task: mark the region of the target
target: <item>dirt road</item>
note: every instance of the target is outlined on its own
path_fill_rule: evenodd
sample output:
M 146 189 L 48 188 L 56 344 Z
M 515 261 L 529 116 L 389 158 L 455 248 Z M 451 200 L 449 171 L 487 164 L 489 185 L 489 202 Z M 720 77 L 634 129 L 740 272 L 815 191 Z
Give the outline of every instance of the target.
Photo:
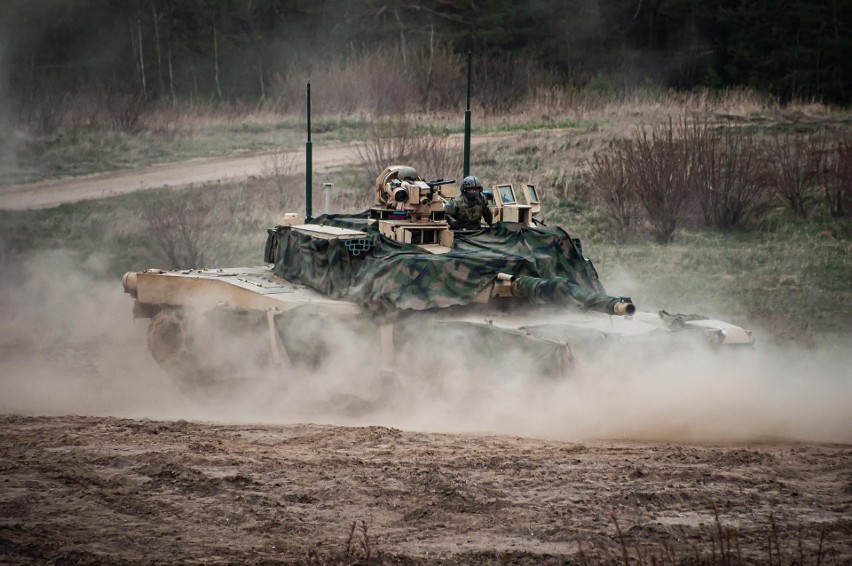
M 121 195 L 140 190 L 168 187 L 175 188 L 225 181 L 238 181 L 253 176 L 271 175 L 275 162 L 292 165 L 292 173 L 304 172 L 305 164 L 304 149 L 285 152 L 270 152 L 238 156 L 197 159 L 181 162 L 160 164 L 124 171 L 44 181 L 37 183 L 0 187 L 0 209 L 27 209 L 48 208 L 65 203 Z M 313 148 L 313 165 L 316 171 L 358 162 L 355 143 L 324 146 L 314 143 Z M 472 146 L 490 140 L 524 135 L 516 132 L 499 132 L 472 138 Z M 451 137 L 461 143 L 461 136 L 455 135 Z M 565 130 L 550 130 L 557 133 Z
M 702 558 L 710 563 L 769 562 L 770 558 L 792 564 L 802 555 L 808 563 L 848 563 L 852 558 L 852 448 L 832 445 L 687 446 L 613 442 L 569 443 L 494 436 L 426 434 L 381 427 L 289 426 L 226 426 L 199 423 L 76 417 L 36 418 L 0 417 L 0 563 L 147 563 L 187 561 L 209 563 L 342 562 L 415 564 L 444 560 L 465 563 L 577 563 L 644 559 L 678 563 Z
M 174 188 L 196 184 L 212 183 L 218 181 L 238 181 L 253 176 L 261 176 L 269 173 L 275 159 L 288 163 L 292 162 L 295 171 L 305 171 L 304 150 L 274 154 L 265 153 L 234 157 L 199 159 L 175 163 L 166 163 L 125 171 L 46 181 L 37 183 L 0 188 L 0 209 L 25 209 L 53 207 L 63 203 L 121 195 L 139 190 L 167 187 Z M 319 169 L 347 164 L 357 160 L 353 144 L 314 148 L 313 155 L 314 166 Z

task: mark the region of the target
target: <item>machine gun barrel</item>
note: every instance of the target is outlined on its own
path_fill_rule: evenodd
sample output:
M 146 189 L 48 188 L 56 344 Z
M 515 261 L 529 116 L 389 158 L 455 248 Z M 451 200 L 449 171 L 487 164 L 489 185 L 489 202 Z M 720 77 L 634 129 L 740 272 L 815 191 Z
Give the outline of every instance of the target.
M 574 305 L 612 315 L 633 315 L 636 311 L 636 307 L 628 297 L 615 297 L 583 287 L 576 280 L 566 277 L 542 278 L 527 276 L 514 276 L 503 273 L 497 275 L 498 280 L 510 282 L 510 289 L 513 296 L 528 299 L 531 303 L 544 304 L 554 304 L 564 306 Z
M 455 179 L 445 180 L 442 179 L 438 179 L 434 181 L 430 181 L 426 182 L 429 187 L 432 188 L 439 186 L 441 186 L 455 183 L 456 181 Z

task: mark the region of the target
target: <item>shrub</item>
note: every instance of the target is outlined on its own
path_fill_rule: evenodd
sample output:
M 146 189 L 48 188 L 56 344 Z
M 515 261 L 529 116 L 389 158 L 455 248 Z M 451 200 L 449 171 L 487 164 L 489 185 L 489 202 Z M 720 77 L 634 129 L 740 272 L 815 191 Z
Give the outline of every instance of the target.
M 588 84 L 588 89 L 592 92 L 603 98 L 611 98 L 615 95 L 615 90 L 610 80 L 606 76 L 601 73 L 597 73 Z
M 681 121 L 676 127 L 671 118 L 668 123 L 648 130 L 644 129 L 634 137 L 631 143 L 624 145 L 624 161 L 629 182 L 650 221 L 656 240 L 661 243 L 669 243 L 673 240 L 676 229 L 684 211 L 689 202 L 692 168 L 690 150 L 680 134 L 687 128 L 685 121 Z
M 779 197 L 784 200 L 794 213 L 804 219 L 808 217 L 814 199 L 814 189 L 820 177 L 826 153 L 825 147 L 826 141 L 824 133 L 809 135 L 795 135 L 788 130 L 782 134 L 777 134 L 766 142 L 765 146 L 768 162 L 771 183 Z
M 356 154 L 360 161 L 368 179 L 372 179 L 387 166 L 391 164 L 408 164 L 412 156 L 415 136 L 413 125 L 407 120 L 401 119 L 384 122 L 380 121 L 372 121 L 368 124 L 364 141 L 356 146 Z
M 372 122 L 368 125 L 365 141 L 357 146 L 356 153 L 361 161 L 367 178 L 372 181 L 386 166 L 393 164 L 405 164 L 413 166 L 422 176 L 432 178 L 450 178 L 462 169 L 462 157 L 458 147 L 446 136 L 428 135 L 418 135 L 415 126 L 405 118 L 384 122 Z
M 339 112 L 345 114 L 364 112 L 376 115 L 396 115 L 414 112 L 456 112 L 464 105 L 466 78 L 465 58 L 445 47 L 413 49 L 404 53 L 393 47 L 381 47 L 371 51 L 352 50 L 329 62 L 295 64 L 286 72 L 273 75 L 271 93 L 279 110 L 290 112 L 301 111 L 306 79 L 311 78 L 315 107 L 320 112 Z M 530 55 L 483 54 L 475 56 L 472 100 L 486 115 L 507 113 L 523 104 L 541 88 L 555 88 L 557 75 L 545 69 Z
M 520 106 L 541 87 L 553 87 L 557 82 L 554 75 L 548 72 L 530 56 L 520 56 L 503 53 L 498 55 L 485 55 L 477 58 L 473 66 L 473 82 L 475 86 L 472 95 L 479 103 L 485 114 L 505 114 Z M 459 85 L 463 89 L 463 83 Z
M 615 229 L 617 242 L 624 243 L 629 240 L 635 229 L 635 224 L 639 218 L 640 214 L 637 198 L 631 187 L 628 177 L 625 152 L 622 144 L 609 153 L 594 153 L 590 167 L 589 184 L 594 198 L 603 208 L 606 218 Z
M 695 122 L 686 131 L 686 143 L 692 156 L 694 192 L 699 204 L 705 225 L 720 228 L 743 227 L 760 218 L 768 210 L 769 198 L 768 180 L 764 172 L 765 162 L 752 134 L 726 128 L 713 131 L 705 120 Z
M 208 220 L 212 205 L 202 199 L 181 199 L 175 194 L 168 197 L 151 203 L 146 209 L 144 214 L 146 226 L 143 232 L 145 245 L 167 263 L 166 267 L 170 269 L 197 268 L 203 266 L 205 261 L 205 249 Z
M 641 131 L 631 139 L 613 146 L 608 154 L 596 153 L 591 162 L 589 180 L 596 200 L 622 240 L 630 236 L 641 213 L 637 205 L 641 205 L 658 241 L 665 243 L 672 241 L 676 228 L 700 213 L 705 225 L 720 228 L 743 227 L 761 218 L 767 211 L 770 197 L 763 155 L 753 135 L 729 128 L 712 129 L 706 117 L 692 121 L 684 117 L 675 122 L 671 119 L 665 124 Z
M 829 152 L 827 159 L 828 163 L 827 172 L 823 181 L 825 194 L 829 207 L 830 214 L 835 218 L 845 218 L 852 210 L 852 135 L 847 131 L 837 141 L 832 151 Z

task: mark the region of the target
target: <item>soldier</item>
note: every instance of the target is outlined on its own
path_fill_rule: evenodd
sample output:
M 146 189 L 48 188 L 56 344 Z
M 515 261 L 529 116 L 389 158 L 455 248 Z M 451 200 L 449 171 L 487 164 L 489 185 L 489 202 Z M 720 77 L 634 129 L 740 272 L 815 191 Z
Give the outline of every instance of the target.
M 445 208 L 446 217 L 451 229 L 456 230 L 477 230 L 481 228 L 480 219 L 484 218 L 489 228 L 493 221 L 492 214 L 482 194 L 482 187 L 477 177 L 469 176 L 463 179 L 461 186 L 461 194 L 453 199 Z

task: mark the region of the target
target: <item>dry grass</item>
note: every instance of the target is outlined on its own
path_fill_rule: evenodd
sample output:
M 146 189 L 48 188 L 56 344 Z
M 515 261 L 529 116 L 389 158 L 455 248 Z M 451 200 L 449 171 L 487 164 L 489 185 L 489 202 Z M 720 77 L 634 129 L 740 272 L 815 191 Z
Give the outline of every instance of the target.
M 816 541 L 804 539 L 801 534 L 794 540 L 785 540 L 780 531 L 774 517 L 770 514 L 765 528 L 764 543 L 748 542 L 737 529 L 723 524 L 716 505 L 712 504 L 714 520 L 708 532 L 703 533 L 701 541 L 686 544 L 675 540 L 665 540 L 634 542 L 625 535 L 615 515 L 610 516 L 615 529 L 614 547 L 604 547 L 603 552 L 607 563 L 642 566 L 691 564 L 713 566 L 738 566 L 757 563 L 780 564 L 837 564 L 836 551 L 826 543 L 825 531 L 821 529 Z M 578 555 L 580 564 L 590 564 L 582 545 L 578 540 Z
M 601 563 L 646 566 L 691 564 L 713 566 L 741 566 L 746 564 L 763 563 L 771 565 L 796 564 L 837 564 L 836 549 L 827 541 L 825 530 L 820 530 L 815 540 L 804 537 L 801 532 L 795 539 L 787 539 L 782 533 L 773 515 L 768 516 L 763 533 L 749 533 L 749 537 L 743 536 L 737 528 L 725 525 L 715 504 L 711 503 L 714 522 L 707 528 L 702 528 L 695 541 L 683 541 L 674 535 L 657 535 L 654 540 L 643 540 L 625 533 L 616 515 L 609 515 L 615 532 L 609 539 L 598 538 L 595 544 L 588 542 L 584 544 L 582 535 L 577 535 L 577 552 L 573 557 L 581 565 Z M 305 554 L 305 563 L 313 566 L 328 565 L 380 564 L 404 558 L 417 563 L 418 558 L 389 555 L 382 551 L 379 544 L 370 537 L 367 522 L 362 520 L 352 522 L 340 549 L 323 550 L 320 546 Z M 501 564 L 512 557 L 505 552 L 491 556 L 486 552 L 475 553 L 475 561 L 491 563 L 499 556 Z M 473 557 L 460 555 L 447 560 L 467 562 Z M 536 556 L 527 554 L 528 559 Z
M 264 100 L 146 101 L 127 95 L 90 91 L 71 96 L 47 95 L 6 109 L 4 113 L 16 135 L 4 137 L 0 185 L 39 180 L 52 176 L 86 174 L 151 163 L 250 151 L 297 149 L 304 138 L 305 81 L 312 79 L 316 140 L 348 141 L 375 137 L 370 130 L 376 121 L 401 120 L 417 124 L 417 132 L 460 132 L 465 90 L 465 57 L 440 48 L 408 52 L 404 61 L 397 51 L 380 50 L 374 53 L 349 52 L 322 66 L 297 66 L 278 76 Z M 664 124 L 671 118 L 696 113 L 739 126 L 792 120 L 801 123 L 824 120 L 837 111 L 821 105 L 805 102 L 781 105 L 774 98 L 745 90 L 677 92 L 650 85 L 612 87 L 603 76 L 585 87 L 562 82 L 527 56 L 508 59 L 478 56 L 474 63 L 475 80 L 473 90 L 474 132 L 569 127 L 596 127 L 604 143 L 623 137 L 637 127 Z M 437 170 L 451 168 L 432 162 L 426 166 Z M 425 150 L 436 156 L 435 148 Z

